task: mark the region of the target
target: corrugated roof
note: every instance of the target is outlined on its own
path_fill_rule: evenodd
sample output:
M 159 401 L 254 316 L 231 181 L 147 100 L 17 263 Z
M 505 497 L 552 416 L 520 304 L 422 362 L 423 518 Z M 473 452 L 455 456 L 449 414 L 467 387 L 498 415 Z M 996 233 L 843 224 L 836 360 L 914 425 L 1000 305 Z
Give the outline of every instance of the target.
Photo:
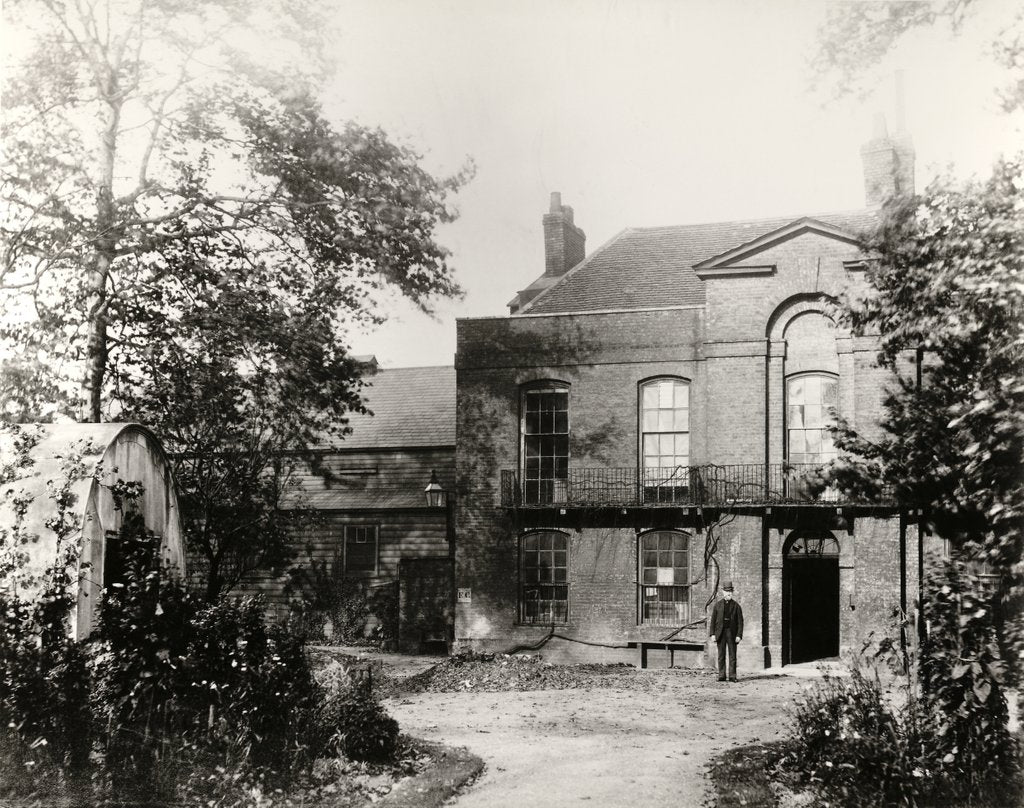
M 374 448 L 455 445 L 455 369 L 451 366 L 382 369 L 364 379 L 366 386 L 361 390 L 367 406 L 374 415 L 353 413 L 348 417 L 352 432 L 342 440 L 331 441 L 330 445 L 342 448 Z
M 790 216 L 766 219 L 661 227 L 629 228 L 564 275 L 559 281 L 525 305 L 519 314 L 537 314 L 649 308 L 705 304 L 704 283 L 692 269 L 695 264 L 747 243 L 802 218 Z M 816 215 L 812 218 L 857 235 L 877 220 L 877 213 L 871 209 L 849 212 Z

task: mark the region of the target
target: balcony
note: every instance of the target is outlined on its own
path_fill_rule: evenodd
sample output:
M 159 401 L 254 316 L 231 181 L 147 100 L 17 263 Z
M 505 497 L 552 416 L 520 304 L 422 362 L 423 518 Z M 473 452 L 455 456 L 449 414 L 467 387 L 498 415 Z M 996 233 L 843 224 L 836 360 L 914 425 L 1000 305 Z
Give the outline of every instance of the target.
M 510 508 L 717 508 L 741 506 L 800 505 L 828 505 L 837 506 L 854 504 L 834 489 L 822 487 L 818 481 L 822 467 L 818 465 L 765 464 L 709 465 L 649 469 L 625 468 L 569 468 L 566 477 L 558 479 L 525 479 L 520 470 L 502 470 L 501 475 L 501 505 Z

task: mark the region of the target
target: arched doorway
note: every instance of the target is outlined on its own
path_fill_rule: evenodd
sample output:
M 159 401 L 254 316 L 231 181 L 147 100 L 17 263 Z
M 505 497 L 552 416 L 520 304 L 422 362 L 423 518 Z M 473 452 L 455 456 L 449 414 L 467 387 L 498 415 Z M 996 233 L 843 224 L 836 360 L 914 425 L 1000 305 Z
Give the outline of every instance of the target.
M 839 656 L 839 543 L 829 531 L 795 533 L 789 540 L 784 550 L 783 573 L 783 664 L 793 664 Z

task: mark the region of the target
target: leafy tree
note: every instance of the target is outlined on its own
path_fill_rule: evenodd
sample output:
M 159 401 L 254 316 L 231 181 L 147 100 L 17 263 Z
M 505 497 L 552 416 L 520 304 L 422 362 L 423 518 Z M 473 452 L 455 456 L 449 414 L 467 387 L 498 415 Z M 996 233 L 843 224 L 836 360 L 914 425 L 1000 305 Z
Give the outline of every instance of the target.
M 1024 647 L 1020 602 L 1024 588 L 1024 358 L 1024 161 L 999 162 L 990 180 L 957 185 L 948 180 L 934 183 L 920 197 L 895 199 L 885 206 L 880 226 L 865 246 L 877 259 L 870 276 L 874 292 L 854 306 L 847 315 L 856 334 L 880 334 L 880 363 L 897 373 L 897 385 L 884 402 L 881 438 L 870 441 L 847 427 L 839 431 L 837 444 L 853 456 L 833 469 L 833 483 L 858 496 L 881 500 L 888 497 L 923 508 L 936 533 L 948 539 L 955 553 L 1002 573 L 1004 584 L 1003 637 L 1019 664 Z
M 960 35 L 967 29 L 975 29 L 978 36 L 988 38 L 988 55 L 1007 71 L 1008 79 L 998 91 L 1004 107 L 1008 112 L 1024 107 L 1024 10 L 1014 3 L 983 3 L 976 0 L 892 0 L 888 2 L 841 2 L 830 4 L 826 21 L 820 32 L 818 51 L 811 58 L 811 65 L 819 82 L 831 85 L 841 96 L 861 89 L 865 75 L 914 30 L 928 29 Z
M 154 427 L 175 454 L 191 541 L 211 566 L 211 596 L 228 582 L 220 572 L 274 551 L 281 532 L 277 505 L 288 476 L 287 454 L 343 430 L 345 412 L 360 408 L 359 365 L 346 352 L 349 329 L 381 321 L 380 298 L 397 291 L 429 311 L 432 299 L 461 293 L 434 231 L 455 216 L 447 199 L 468 179 L 469 168 L 451 178 L 436 178 L 419 167 L 417 154 L 391 142 L 382 131 L 352 123 L 336 126 L 326 118 L 316 97 L 328 67 L 324 54 L 327 3 L 287 0 L 26 0 L 6 5 L 8 40 L 24 43 L 4 88 L 0 286 L 0 340 L 9 351 L 0 382 L 8 420 L 49 417 L 55 410 L 78 413 L 81 420 L 137 418 Z

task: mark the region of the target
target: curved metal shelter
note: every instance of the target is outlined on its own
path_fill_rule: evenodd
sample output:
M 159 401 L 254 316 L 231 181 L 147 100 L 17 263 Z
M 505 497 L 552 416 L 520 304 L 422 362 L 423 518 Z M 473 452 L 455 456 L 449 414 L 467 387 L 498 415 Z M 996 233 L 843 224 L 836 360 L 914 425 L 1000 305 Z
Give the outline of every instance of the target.
M 22 426 L 0 436 L 0 460 L 9 473 L 0 490 L 0 537 L 10 550 L 14 544 L 23 555 L 16 569 L 0 579 L 0 585 L 26 599 L 38 596 L 47 570 L 56 562 L 63 548 L 76 548 L 70 552 L 70 570 L 78 581 L 77 605 L 71 616 L 71 632 L 76 639 L 86 638 L 93 627 L 109 563 L 126 512 L 115 499 L 116 483 L 138 483 L 143 490 L 130 509 L 141 516 L 146 529 L 159 537 L 162 562 L 172 576 L 185 579 L 185 556 L 176 488 L 168 458 L 154 434 L 141 425 L 121 423 L 94 424 L 43 424 Z M 65 531 L 57 530 L 54 521 L 59 512 L 56 498 L 66 491 Z

